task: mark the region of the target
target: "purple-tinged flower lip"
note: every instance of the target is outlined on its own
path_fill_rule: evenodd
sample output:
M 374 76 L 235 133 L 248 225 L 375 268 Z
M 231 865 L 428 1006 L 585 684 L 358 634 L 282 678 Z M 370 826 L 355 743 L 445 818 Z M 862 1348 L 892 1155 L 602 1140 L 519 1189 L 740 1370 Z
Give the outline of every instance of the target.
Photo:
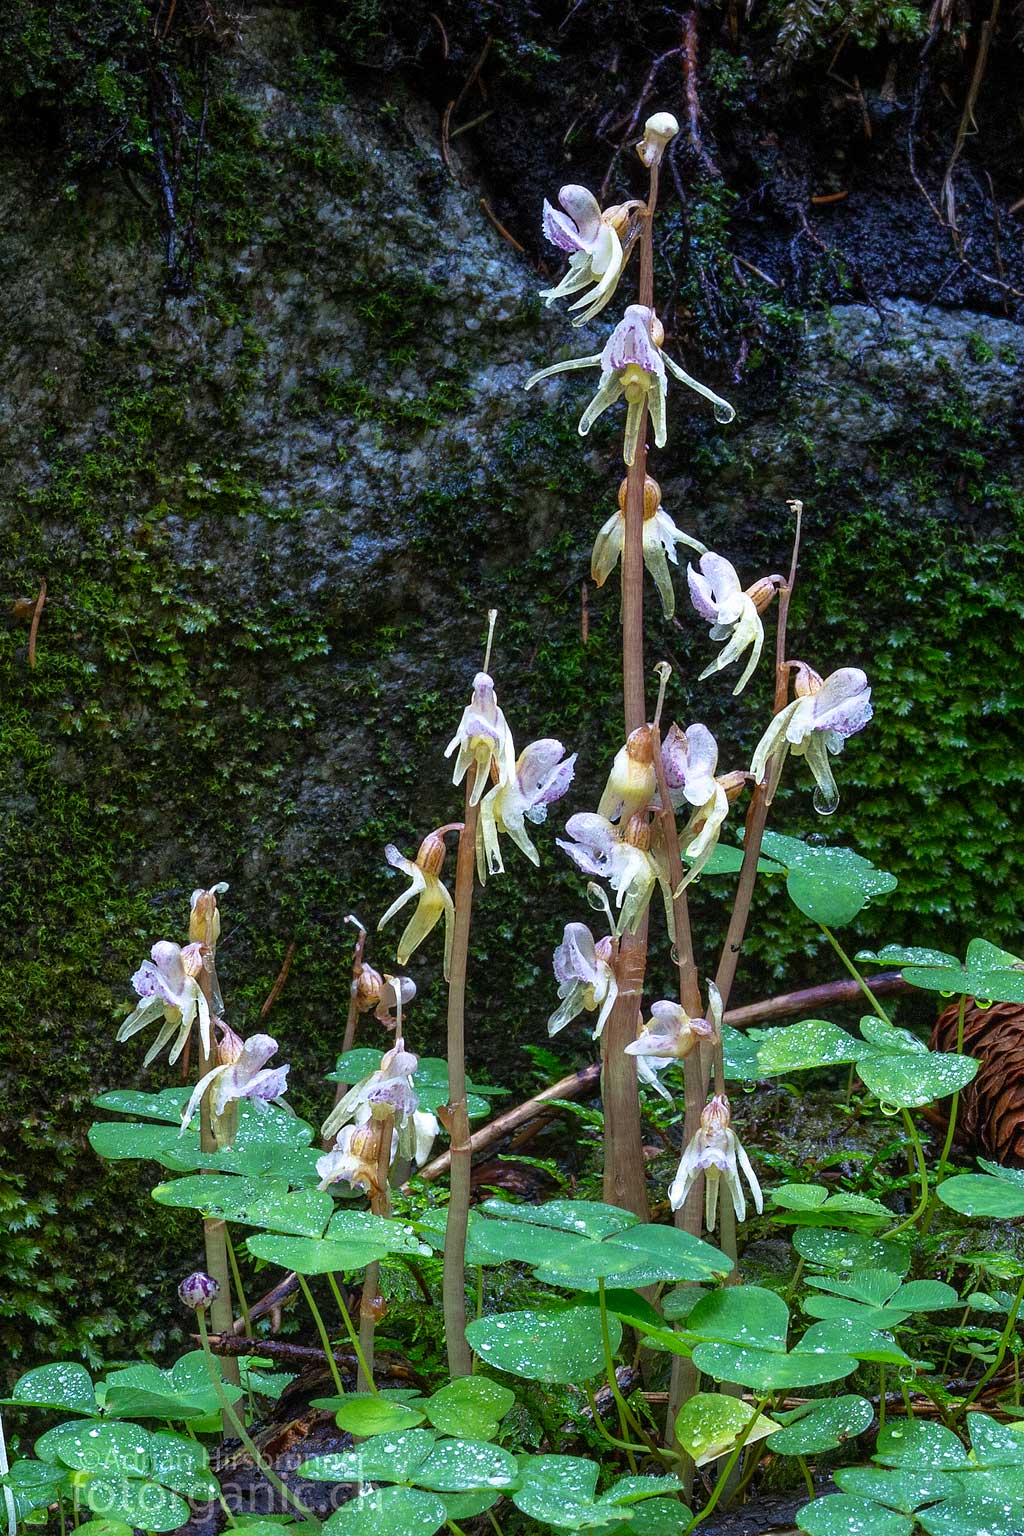
M 631 365 L 638 366 L 646 372 L 664 378 L 664 363 L 650 335 L 650 327 L 655 313 L 647 306 L 631 305 L 626 310 L 623 318 L 611 334 L 601 354 L 601 367 L 604 372 L 618 372 Z
M 718 612 L 710 582 L 689 563 L 687 569 L 687 581 L 692 605 L 699 616 L 709 624 L 717 623 Z
M 144 961 L 136 972 L 131 976 L 131 984 L 140 998 L 147 998 L 155 996 L 159 992 L 162 996 L 164 991 L 159 973 L 152 961 Z
M 587 873 L 601 876 L 607 874 L 610 865 L 612 849 L 616 842 L 613 826 L 603 817 L 593 813 L 578 813 L 567 820 L 566 830 L 572 842 L 556 838 L 557 844 L 570 856 L 580 869 Z
M 542 219 L 543 230 L 547 239 L 558 248 L 569 254 L 591 251 L 602 229 L 600 205 L 588 189 L 573 183 L 560 188 L 558 199 L 565 213 L 558 211 L 545 198 Z
M 242 1088 L 238 1096 L 261 1102 L 271 1103 L 281 1098 L 287 1090 L 287 1079 L 290 1068 L 287 1064 L 276 1068 L 263 1070 L 256 1074 L 251 1083 Z
M 573 922 L 565 925 L 562 940 L 553 953 L 553 968 L 556 980 L 562 985 L 578 981 L 591 986 L 599 979 L 600 974 L 595 942 L 591 931 L 585 924 Z

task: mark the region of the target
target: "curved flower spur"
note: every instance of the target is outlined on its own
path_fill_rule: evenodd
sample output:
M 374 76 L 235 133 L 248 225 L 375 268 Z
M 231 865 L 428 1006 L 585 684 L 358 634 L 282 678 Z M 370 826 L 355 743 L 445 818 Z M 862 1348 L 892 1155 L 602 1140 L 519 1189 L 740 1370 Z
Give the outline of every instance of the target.
M 795 699 L 774 717 L 755 750 L 750 771 L 758 784 L 768 782 L 768 803 L 772 801 L 788 752 L 805 758 L 816 782 L 813 803 L 819 814 L 828 815 L 836 810 L 840 796 L 828 757 L 842 752 L 846 740 L 864 728 L 872 717 L 871 692 L 865 673 L 859 668 L 840 668 L 825 679 L 804 663 L 796 663 Z
M 540 381 L 564 372 L 594 367 L 602 369 L 598 390 L 580 418 L 578 432 L 585 437 L 599 416 L 624 396 L 628 405 L 622 458 L 628 467 L 634 462 L 644 405 L 648 405 L 656 446 L 663 447 L 667 440 L 666 411 L 667 384 L 666 367 L 679 381 L 713 403 L 716 420 L 724 424 L 734 419 L 736 411 L 729 403 L 688 374 L 662 351 L 665 330 L 651 307 L 637 304 L 629 306 L 600 353 L 557 363 L 532 375 L 524 387 L 528 390 Z

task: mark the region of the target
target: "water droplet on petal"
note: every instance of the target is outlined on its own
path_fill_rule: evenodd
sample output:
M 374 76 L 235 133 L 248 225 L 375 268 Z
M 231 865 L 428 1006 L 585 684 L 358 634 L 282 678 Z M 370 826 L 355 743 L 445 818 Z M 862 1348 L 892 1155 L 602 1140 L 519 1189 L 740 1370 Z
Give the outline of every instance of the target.
M 839 806 L 839 795 L 837 790 L 826 793 L 817 785 L 813 795 L 813 805 L 816 812 L 822 816 L 832 815 Z

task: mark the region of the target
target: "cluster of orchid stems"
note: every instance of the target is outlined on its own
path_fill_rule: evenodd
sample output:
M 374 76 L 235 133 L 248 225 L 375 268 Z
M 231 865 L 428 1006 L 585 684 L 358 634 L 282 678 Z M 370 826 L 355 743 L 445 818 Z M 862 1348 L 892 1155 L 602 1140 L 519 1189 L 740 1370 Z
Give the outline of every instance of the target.
M 731 562 L 676 526 L 647 470 L 647 425 L 658 447 L 666 441 L 666 371 L 710 402 L 722 423 L 734 418 L 733 407 L 671 360 L 654 306 L 653 226 L 661 158 L 678 125 L 667 113 L 650 118 L 637 151 L 649 174 L 648 196 L 603 210 L 586 188 L 567 185 L 544 211 L 544 233 L 571 258 L 567 277 L 542 295 L 549 304 L 573 294 L 577 325 L 591 321 L 611 303 L 634 251 L 640 255 L 639 303 L 629 305 L 600 352 L 542 369 L 525 387 L 578 367 L 601 366 L 601 384 L 578 424 L 581 435 L 620 398 L 627 406 L 618 506 L 597 533 L 591 571 L 600 587 L 621 567 L 625 732 L 595 811 L 570 814 L 557 844 L 588 880 L 587 901 L 604 914 L 607 931 L 598 936 L 582 921 L 568 921 L 552 959 L 559 1000 L 547 1023 L 552 1035 L 587 1013 L 601 1042 L 606 1201 L 649 1218 L 638 1084 L 670 1099 L 669 1070 L 683 1063 L 685 1104 L 683 1152 L 667 1196 L 678 1223 L 695 1234 L 721 1226 L 721 1245 L 735 1257 L 735 1221 L 745 1219 L 748 1190 L 759 1212 L 763 1201 L 756 1174 L 733 1126 L 724 1078 L 722 1022 L 744 937 L 766 816 L 788 755 L 804 758 L 815 781 L 814 806 L 823 815 L 835 810 L 838 794 L 830 760 L 871 717 L 870 690 L 860 669 L 843 667 L 826 677 L 786 655 L 786 620 L 796 574 L 801 506 L 793 502 L 797 528 L 790 571 L 743 583 Z M 504 837 L 536 865 L 540 855 L 528 832 L 569 789 L 577 760 L 556 738 L 534 740 L 518 755 L 489 668 L 496 614 L 491 612 L 483 666 L 445 755 L 454 758 L 452 784 L 463 787 L 463 819 L 428 831 L 412 859 L 389 843 L 384 857 L 409 883 L 377 923 L 383 929 L 405 906 L 415 904 L 394 952 L 401 968 L 443 921 L 443 972 L 448 985 L 448 1103 L 437 1115 L 421 1110 L 414 1080 L 419 1058 L 406 1046 L 405 1012 L 417 993 L 410 977 L 375 970 L 364 958 L 365 930 L 359 922 L 344 1050 L 352 1046 L 358 1016 L 371 1012 L 395 1035 L 375 1070 L 353 1085 L 342 1084 L 322 1128 L 321 1190 L 343 1182 L 367 1195 L 373 1212 L 390 1214 L 389 1186 L 423 1165 L 442 1126 L 450 1138 L 451 1186 L 445 1243 L 444 1304 L 449 1365 L 453 1377 L 473 1369 L 466 1333 L 465 1254 L 470 1195 L 470 1144 L 465 1061 L 467 958 L 475 886 L 504 873 Z M 231 1145 L 239 1101 L 282 1105 L 289 1068 L 269 1066 L 278 1044 L 267 1034 L 241 1039 L 226 1023 L 215 967 L 219 885 L 193 893 L 188 944 L 159 941 L 132 980 L 141 1001 L 119 1029 L 119 1040 L 158 1023 L 147 1065 L 167 1046 L 171 1063 L 183 1058 L 197 1026 L 200 1074 L 183 1113 L 183 1130 L 199 1113 L 203 1150 Z M 720 649 L 700 673 L 700 681 L 740 666 L 734 694 L 744 691 L 764 651 L 763 613 L 778 599 L 773 715 L 746 768 L 720 772 L 716 739 L 704 722 L 660 727 L 670 667 L 660 662 L 657 707 L 648 718 L 643 623 L 644 569 L 651 574 L 666 618 L 676 612 L 672 570 L 681 544 L 697 558 L 686 570 L 690 601 Z M 687 910 L 690 886 L 712 858 L 731 805 L 752 786 L 737 893 L 717 971 L 700 987 Z M 665 912 L 667 940 L 678 967 L 678 996 L 642 1006 L 652 897 L 657 889 Z M 229 1264 L 222 1223 L 206 1221 L 207 1268 L 213 1279 L 210 1322 L 221 1332 L 231 1328 Z M 358 1339 L 364 1382 L 372 1391 L 373 1329 L 382 1306 L 375 1266 L 364 1282 Z M 448 835 L 458 837 L 454 892 L 443 881 Z M 670 1424 L 687 1385 L 685 1361 L 675 1372 Z

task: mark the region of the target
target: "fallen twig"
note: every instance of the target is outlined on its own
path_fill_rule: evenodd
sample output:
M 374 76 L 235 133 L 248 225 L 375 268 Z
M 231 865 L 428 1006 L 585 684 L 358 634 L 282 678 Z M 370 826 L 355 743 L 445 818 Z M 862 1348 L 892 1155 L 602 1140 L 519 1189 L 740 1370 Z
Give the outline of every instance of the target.
M 297 947 L 297 941 L 293 940 L 290 944 L 280 971 L 260 1010 L 259 1021 L 265 1019 L 278 999 L 286 983 Z
M 517 252 L 524 253 L 525 247 L 518 241 L 498 218 L 492 209 L 486 197 L 480 197 L 479 204 L 485 215 L 496 230 Z
M 30 669 L 34 669 L 36 664 L 36 649 L 38 633 L 47 592 L 47 580 L 43 578 L 33 610 L 28 641 L 27 659 Z
M 701 114 L 698 87 L 698 15 L 695 7 L 687 12 L 683 19 L 683 41 L 681 49 L 682 76 L 687 112 L 687 132 L 690 147 L 709 175 L 716 178 L 721 176 L 720 170 L 704 144 L 700 130 L 700 118 Z

